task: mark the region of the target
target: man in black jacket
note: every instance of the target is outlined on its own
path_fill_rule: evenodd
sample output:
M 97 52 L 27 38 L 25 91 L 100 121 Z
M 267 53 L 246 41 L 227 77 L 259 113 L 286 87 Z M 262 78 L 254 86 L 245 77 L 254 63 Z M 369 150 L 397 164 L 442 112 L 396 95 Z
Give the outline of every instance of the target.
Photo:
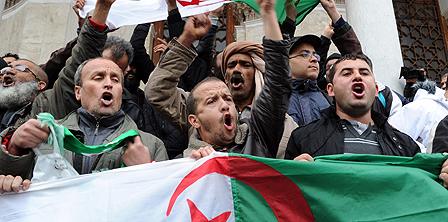
M 348 153 L 375 154 L 405 156 L 412 156 L 419 152 L 419 147 L 409 136 L 395 129 L 388 124 L 384 116 L 371 110 L 375 97 L 378 93 L 378 87 L 375 82 L 370 59 L 363 55 L 351 55 L 350 54 L 342 57 L 334 64 L 328 77 L 330 83 L 327 86 L 327 90 L 330 96 L 333 96 L 335 100 L 335 105 L 324 111 L 321 119 L 299 128 L 292 133 L 286 152 L 285 159 L 310 160 L 315 156 Z

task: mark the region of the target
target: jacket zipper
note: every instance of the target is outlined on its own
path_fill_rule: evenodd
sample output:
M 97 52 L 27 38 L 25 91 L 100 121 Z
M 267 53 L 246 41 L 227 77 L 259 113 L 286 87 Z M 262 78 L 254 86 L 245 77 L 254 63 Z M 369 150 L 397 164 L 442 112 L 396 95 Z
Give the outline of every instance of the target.
M 97 136 L 99 127 L 99 122 L 97 119 L 96 123 L 96 127 L 95 130 L 94 135 Z

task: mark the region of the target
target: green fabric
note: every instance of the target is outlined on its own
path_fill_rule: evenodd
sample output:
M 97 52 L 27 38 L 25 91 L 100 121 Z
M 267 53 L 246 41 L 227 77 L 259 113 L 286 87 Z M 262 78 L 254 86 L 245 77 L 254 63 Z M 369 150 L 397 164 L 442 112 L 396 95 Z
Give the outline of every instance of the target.
M 234 201 L 235 221 L 276 221 L 273 213 L 268 204 L 263 200 L 261 195 L 256 191 L 244 183 L 235 179 L 231 179 L 233 199 Z M 259 219 L 263 218 L 263 220 Z
M 297 11 L 296 21 L 296 25 L 300 24 L 309 13 L 318 5 L 320 1 L 318 0 L 291 0 L 293 1 Z M 282 23 L 286 18 L 285 4 L 286 0 L 277 0 L 276 2 L 275 9 L 277 16 L 279 22 Z M 259 7 L 255 0 L 232 0 L 235 2 L 239 2 L 244 3 L 251 7 L 255 12 L 259 13 Z
M 55 146 L 55 143 L 60 148 L 61 153 L 63 152 L 62 147 L 68 150 L 78 154 L 88 155 L 91 154 L 99 154 L 113 150 L 121 147 L 130 140 L 135 137 L 139 135 L 138 131 L 134 130 L 129 130 L 117 137 L 115 139 L 108 143 L 100 145 L 89 146 L 82 143 L 65 127 L 56 123 L 53 116 L 48 113 L 40 113 L 37 117 L 42 123 L 50 128 L 51 134 L 48 140 L 48 144 Z
M 448 190 L 442 186 L 438 177 L 443 163 L 448 157 L 442 154 L 417 154 L 414 158 L 390 156 L 348 154 L 317 157 L 314 162 L 304 162 L 263 158 L 237 154 L 229 154 L 233 156 L 240 156 L 261 162 L 273 168 L 293 181 L 301 190 L 314 216 L 316 221 L 444 221 L 448 216 Z M 278 178 L 265 177 L 266 186 L 276 182 Z M 246 203 L 240 198 L 239 208 L 248 207 L 252 204 Z M 252 174 L 258 175 L 257 171 Z

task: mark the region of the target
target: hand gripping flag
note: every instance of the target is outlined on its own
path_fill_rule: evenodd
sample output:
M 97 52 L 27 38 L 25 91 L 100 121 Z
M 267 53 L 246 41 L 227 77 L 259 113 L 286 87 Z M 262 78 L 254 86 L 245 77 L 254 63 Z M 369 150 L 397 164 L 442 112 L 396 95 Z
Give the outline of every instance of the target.
M 254 157 L 245 155 L 215 153 L 210 156 L 196 161 L 187 158 L 135 166 L 55 181 L 50 183 L 42 183 L 32 184 L 28 192 L 3 194 L 0 198 L 0 221 L 174 221 L 213 221 L 217 222 L 232 221 L 381 221 L 445 221 L 448 216 L 448 192 L 440 183 L 438 177 L 442 163 L 448 158 L 441 154 L 419 154 L 412 158 L 404 157 L 365 155 L 341 155 L 318 157 L 315 162 L 302 162 Z

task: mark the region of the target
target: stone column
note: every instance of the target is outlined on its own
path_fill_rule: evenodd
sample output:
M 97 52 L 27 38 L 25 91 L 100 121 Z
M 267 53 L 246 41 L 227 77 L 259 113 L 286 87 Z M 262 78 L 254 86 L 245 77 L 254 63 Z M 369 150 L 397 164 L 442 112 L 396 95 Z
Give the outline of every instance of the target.
M 348 21 L 354 29 L 361 43 L 364 53 L 372 59 L 373 63 L 374 72 L 377 80 L 388 86 L 396 91 L 401 93 L 404 85 L 404 80 L 398 80 L 400 69 L 403 65 L 401 50 L 392 0 L 345 0 L 346 12 Z
M 1 17 L 3 14 L 3 12 L 6 0 L 0 0 L 0 25 L 1 23 L 1 19 L 2 21 Z

